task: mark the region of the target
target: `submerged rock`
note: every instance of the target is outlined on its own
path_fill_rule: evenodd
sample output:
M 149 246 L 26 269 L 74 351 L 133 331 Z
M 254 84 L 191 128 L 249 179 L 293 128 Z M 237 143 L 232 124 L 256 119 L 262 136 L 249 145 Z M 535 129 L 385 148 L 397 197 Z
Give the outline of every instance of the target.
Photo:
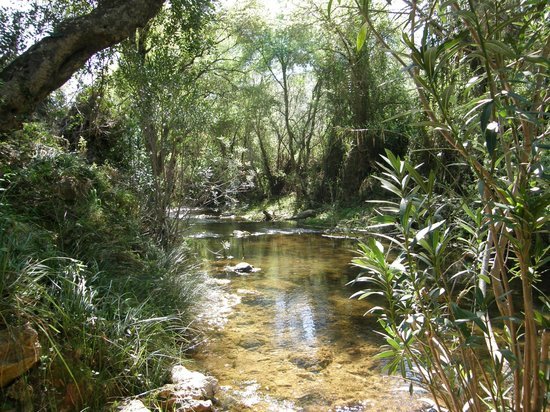
M 321 348 L 313 353 L 300 353 L 294 354 L 289 357 L 289 361 L 298 367 L 307 370 L 311 372 L 319 372 L 327 367 L 333 360 L 333 355 L 331 351 L 325 348 Z
M 239 341 L 239 346 L 243 348 L 248 350 L 252 350 L 260 347 L 264 345 L 265 345 L 266 342 L 260 339 L 256 338 L 246 338 Z
M 40 345 L 38 339 L 38 333 L 28 325 L 20 328 L 13 328 L 5 329 L 0 331 L 0 388 L 11 382 L 23 374 L 38 362 L 40 354 Z

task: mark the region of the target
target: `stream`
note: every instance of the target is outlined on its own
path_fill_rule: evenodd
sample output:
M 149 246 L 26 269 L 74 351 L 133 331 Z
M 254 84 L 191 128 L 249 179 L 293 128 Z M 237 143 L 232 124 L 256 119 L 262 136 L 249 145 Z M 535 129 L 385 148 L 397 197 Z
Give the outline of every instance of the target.
M 219 410 L 234 411 L 428 411 L 427 395 L 421 391 L 409 396 L 408 384 L 398 378 L 388 376 L 382 370 L 382 362 L 373 358 L 384 342 L 373 330 L 377 328 L 376 318 L 363 315 L 374 303 L 367 301 L 349 300 L 350 296 L 364 285 L 347 285 L 359 272 L 349 264 L 355 255 L 356 241 L 323 235 L 320 231 L 302 228 L 294 222 L 242 222 L 206 216 L 193 218 L 185 236 L 193 239 L 192 243 L 211 281 L 211 295 L 204 321 L 210 325 L 208 337 L 194 355 L 198 368 L 216 377 L 221 385 Z M 239 274 L 225 270 L 243 260 L 262 270 L 253 273 Z

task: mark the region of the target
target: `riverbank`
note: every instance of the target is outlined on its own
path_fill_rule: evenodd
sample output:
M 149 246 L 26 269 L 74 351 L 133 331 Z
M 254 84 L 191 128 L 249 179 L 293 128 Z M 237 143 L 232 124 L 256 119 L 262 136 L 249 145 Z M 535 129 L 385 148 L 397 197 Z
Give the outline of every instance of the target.
M 287 220 L 291 219 L 306 211 L 312 211 L 311 215 L 298 220 L 303 225 L 325 229 L 333 229 L 352 230 L 363 229 L 368 226 L 373 224 L 372 219 L 374 215 L 372 206 L 366 202 L 322 204 L 311 207 L 300 207 L 294 194 L 276 199 L 266 200 L 260 202 L 249 204 L 242 204 L 235 208 L 231 213 L 250 221 L 262 221 L 266 220 L 266 211 L 274 221 Z

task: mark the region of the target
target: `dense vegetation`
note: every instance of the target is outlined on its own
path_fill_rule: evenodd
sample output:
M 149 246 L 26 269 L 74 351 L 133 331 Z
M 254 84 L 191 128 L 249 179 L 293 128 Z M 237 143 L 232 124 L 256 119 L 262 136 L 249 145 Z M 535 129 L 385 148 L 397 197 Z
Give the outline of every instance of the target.
M 39 366 L 27 373 L 27 401 L 37 410 L 100 410 L 121 397 L 142 393 L 162 383 L 169 364 L 182 357 L 197 333 L 189 328 L 204 283 L 179 235 L 181 221 L 172 218 L 182 205 L 231 208 L 293 197 L 295 209 L 331 209 L 359 205 L 369 211 L 373 239 L 362 246 L 356 264 L 365 270 L 359 280 L 371 283 L 359 296 L 382 295 L 387 305 L 376 309 L 388 347 L 379 356 L 390 359 L 387 366 L 429 389 L 439 407 L 454 410 L 540 411 L 549 403 L 549 302 L 544 293 L 544 275 L 548 265 L 548 97 L 549 11 L 545 1 L 415 1 L 392 7 L 385 2 L 304 0 L 279 15 L 270 14 L 261 2 L 250 0 L 230 7 L 205 0 L 172 0 L 153 15 L 138 13 L 145 3 L 137 0 L 57 0 L 20 9 L 0 8 L 0 79 L 3 98 L 0 113 L 0 330 L 28 324 L 38 331 L 43 354 Z M 48 80 L 29 69 L 54 60 L 63 77 L 75 73 L 69 87 L 54 92 L 62 78 Z M 111 13 L 127 6 L 136 11 L 134 19 L 109 27 Z M 90 22 L 105 21 L 105 38 L 93 29 L 74 40 L 74 22 L 88 29 Z M 65 64 L 58 54 L 27 54 L 49 45 L 50 41 L 68 48 Z M 0 409 L 16 402 L 3 389 Z M 79 56 L 80 42 L 91 42 Z

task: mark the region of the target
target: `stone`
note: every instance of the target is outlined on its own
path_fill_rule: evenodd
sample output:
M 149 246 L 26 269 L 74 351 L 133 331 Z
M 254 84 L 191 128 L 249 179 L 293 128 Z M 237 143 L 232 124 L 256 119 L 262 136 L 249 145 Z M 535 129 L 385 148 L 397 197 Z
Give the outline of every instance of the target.
M 124 404 L 120 410 L 120 412 L 151 412 L 143 403 L 142 401 L 135 399 L 137 400 L 132 400 Z
M 313 353 L 298 353 L 290 356 L 289 361 L 298 367 L 306 370 L 312 372 L 319 372 L 324 369 L 332 362 L 333 358 L 332 352 L 329 349 L 321 348 Z
M 248 350 L 252 350 L 260 347 L 264 345 L 265 345 L 266 342 L 262 340 L 255 338 L 246 338 L 239 341 L 238 345 L 243 348 Z
M 317 216 L 317 212 L 315 210 L 309 209 L 308 210 L 302 211 L 298 213 L 290 218 L 292 220 L 299 220 Z
M 186 390 L 194 399 L 213 398 L 218 389 L 218 381 L 214 378 L 195 371 L 191 371 L 181 365 L 177 365 L 172 368 L 171 377 L 173 384 L 177 386 L 178 390 Z
M 38 362 L 40 355 L 40 345 L 38 339 L 38 333 L 29 325 L 25 325 L 24 327 L 4 329 L 0 331 L 0 387 L 3 387 L 22 375 Z
M 171 372 L 171 379 L 173 383 L 165 386 L 157 390 L 156 395 L 157 400 L 162 406 L 163 410 L 169 410 L 179 412 L 206 412 L 213 411 L 213 405 L 212 400 L 218 390 L 218 383 L 216 379 L 195 371 L 191 371 L 181 365 L 175 365 Z
M 247 231 L 235 230 L 232 233 L 233 237 L 240 238 L 247 237 L 251 235 L 251 233 Z
M 239 274 L 246 274 L 260 271 L 261 269 L 260 268 L 256 268 L 252 265 L 246 262 L 241 262 L 234 266 L 226 266 L 225 269 L 228 272 L 233 272 Z
M 236 265 L 233 268 L 234 271 L 239 272 L 249 273 L 253 271 L 254 267 L 250 264 L 246 262 L 241 262 Z
M 173 384 L 171 385 L 166 385 L 160 389 L 156 394 L 156 403 L 160 403 L 162 410 L 167 410 L 181 412 L 201 411 L 206 412 L 213 411 L 213 402 L 209 399 L 202 399 L 199 391 L 191 391 L 187 388 Z

